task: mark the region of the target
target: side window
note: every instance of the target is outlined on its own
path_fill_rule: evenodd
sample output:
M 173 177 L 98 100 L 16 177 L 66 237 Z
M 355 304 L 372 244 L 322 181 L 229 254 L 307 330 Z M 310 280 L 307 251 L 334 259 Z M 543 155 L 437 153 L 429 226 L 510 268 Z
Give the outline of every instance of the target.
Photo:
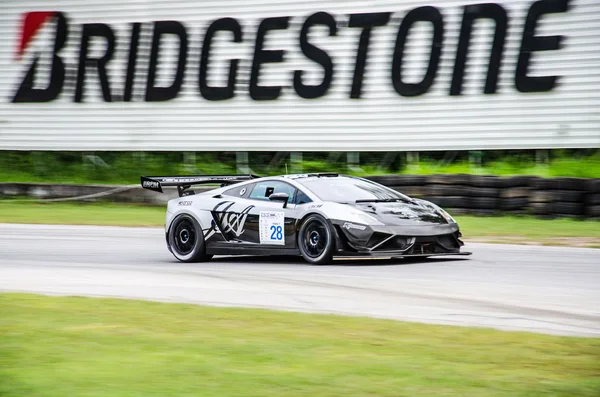
M 247 198 L 252 190 L 253 190 L 254 184 L 244 184 L 246 185 L 234 187 L 223 192 L 222 194 L 225 195 L 234 197 Z
M 313 201 L 302 191 L 298 189 L 296 195 L 295 204 L 300 204 L 309 203 Z
M 291 204 L 294 199 L 295 191 L 296 189 L 292 186 L 284 182 L 278 181 L 264 181 L 256 184 L 249 197 L 252 199 L 264 200 L 268 200 L 269 196 L 274 193 L 287 193 L 289 197 L 287 202 Z

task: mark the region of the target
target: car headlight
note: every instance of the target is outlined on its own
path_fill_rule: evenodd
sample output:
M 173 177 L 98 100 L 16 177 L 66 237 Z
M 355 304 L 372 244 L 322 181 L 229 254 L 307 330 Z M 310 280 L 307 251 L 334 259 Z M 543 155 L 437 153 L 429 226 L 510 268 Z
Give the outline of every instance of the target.
M 418 200 L 418 202 L 422 205 L 436 211 L 449 223 L 457 223 L 453 217 L 447 212 L 434 203 L 424 200 Z
M 455 219 L 447 212 L 446 211 L 439 207 L 437 209 L 438 211 L 444 218 L 448 223 L 456 223 Z
M 355 222 L 368 225 L 381 225 L 384 223 L 382 223 L 378 220 L 372 216 L 363 212 L 353 211 L 351 211 L 350 214 L 354 218 L 353 222 Z

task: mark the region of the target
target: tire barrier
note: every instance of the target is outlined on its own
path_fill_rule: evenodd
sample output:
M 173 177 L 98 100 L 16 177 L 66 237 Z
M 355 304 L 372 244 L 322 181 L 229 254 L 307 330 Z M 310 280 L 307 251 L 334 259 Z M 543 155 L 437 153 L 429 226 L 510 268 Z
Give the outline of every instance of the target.
M 584 213 L 585 217 L 600 220 L 600 179 L 596 179 L 587 181 L 587 186 L 585 198 L 585 206 Z
M 412 197 L 421 198 L 425 195 L 424 187 L 425 187 L 427 181 L 426 176 L 416 175 L 384 175 L 382 176 L 373 176 L 368 178 L 372 180 L 402 192 Z
M 583 217 L 586 205 L 584 199 L 587 195 L 587 185 L 590 182 L 584 179 L 572 178 L 555 178 L 553 179 L 539 179 L 532 181 L 532 193 L 530 197 L 530 205 L 534 215 L 550 217 Z
M 374 176 L 367 178 L 413 197 L 426 199 L 442 207 L 454 215 L 471 214 L 479 215 L 526 214 L 546 218 L 568 217 L 575 218 L 590 218 L 600 220 L 600 179 L 566 178 L 555 178 L 549 179 L 527 176 L 503 177 L 459 174 L 447 175 L 386 175 Z M 172 198 L 177 197 L 176 189 L 165 189 L 165 194 L 160 195 L 141 188 L 139 185 L 123 186 L 109 185 L 73 185 L 37 183 L 0 183 L 0 198 L 21 198 L 26 201 L 96 201 L 100 200 L 127 203 L 162 205 Z M 210 188 L 195 188 L 198 193 Z
M 379 182 L 410 196 L 426 199 L 446 209 L 452 214 L 498 215 L 505 214 L 523 215 L 527 214 L 545 218 L 567 217 L 600 219 L 600 179 L 566 178 L 552 178 L 548 179 L 530 176 L 503 177 L 460 174 L 432 175 L 418 178 L 410 175 L 389 175 L 370 177 L 369 179 Z

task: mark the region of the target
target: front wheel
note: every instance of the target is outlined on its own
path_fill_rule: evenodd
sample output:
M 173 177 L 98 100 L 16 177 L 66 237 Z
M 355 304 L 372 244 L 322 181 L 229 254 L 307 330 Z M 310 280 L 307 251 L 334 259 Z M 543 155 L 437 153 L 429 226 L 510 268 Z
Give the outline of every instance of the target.
M 298 233 L 298 246 L 304 259 L 311 264 L 316 265 L 322 265 L 329 264 L 332 260 L 335 247 L 335 241 L 333 229 L 328 221 L 322 215 L 314 214 L 308 217 L 302 224 Z
M 186 214 L 181 214 L 175 218 L 169 231 L 168 238 L 169 245 L 173 254 L 179 261 L 186 262 L 199 262 L 208 261 L 213 255 L 206 255 L 205 242 L 201 227 L 197 221 L 193 216 Z

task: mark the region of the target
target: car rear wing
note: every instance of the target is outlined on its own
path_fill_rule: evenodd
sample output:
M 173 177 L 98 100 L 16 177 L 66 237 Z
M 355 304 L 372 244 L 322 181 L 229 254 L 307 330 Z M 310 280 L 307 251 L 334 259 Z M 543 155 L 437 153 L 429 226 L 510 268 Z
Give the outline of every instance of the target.
M 220 184 L 221 186 L 233 184 L 254 179 L 259 177 L 255 175 L 203 175 L 201 176 L 141 176 L 140 181 L 142 187 L 154 191 L 161 193 L 163 192 L 162 188 L 176 186 L 180 197 L 186 195 L 184 191 L 193 185 L 208 184 Z

